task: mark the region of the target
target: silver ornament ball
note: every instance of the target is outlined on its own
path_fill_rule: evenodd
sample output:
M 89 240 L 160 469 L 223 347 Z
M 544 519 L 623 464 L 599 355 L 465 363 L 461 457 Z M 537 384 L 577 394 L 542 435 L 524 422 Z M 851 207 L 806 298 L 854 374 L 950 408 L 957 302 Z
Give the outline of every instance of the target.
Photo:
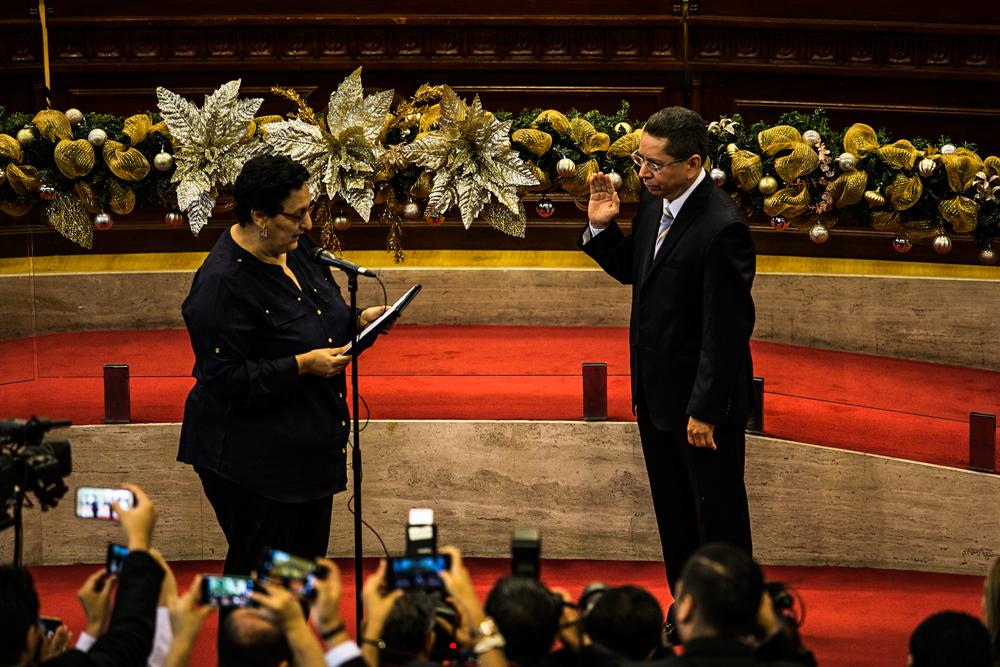
M 84 121 L 84 115 L 79 109 L 71 108 L 65 111 L 65 115 L 72 125 L 78 125 Z
M 924 157 L 918 164 L 918 172 L 923 177 L 929 177 L 935 170 L 937 165 L 934 160 Z
M 997 265 L 998 259 L 997 253 L 992 247 L 988 246 L 979 251 L 979 259 L 982 264 L 993 266 L 992 265 Z
M 95 128 L 88 133 L 88 140 L 93 146 L 98 148 L 103 147 L 108 138 L 106 131 L 100 128 Z
M 774 230 L 778 231 L 782 231 L 787 230 L 791 223 L 783 216 L 776 216 L 771 218 L 771 225 Z
M 557 174 L 561 177 L 568 177 L 574 175 L 576 168 L 576 164 L 569 158 L 564 157 L 557 162 L 556 167 Z
M 935 236 L 932 242 L 932 246 L 935 252 L 940 255 L 947 255 L 952 249 L 953 243 L 949 236 L 942 232 Z
M 555 211 L 555 205 L 547 196 L 542 196 L 542 197 L 535 207 L 536 212 L 540 217 L 547 218 L 551 217 Z
M 614 129 L 616 133 L 623 134 L 628 134 L 633 131 L 633 127 L 629 123 L 625 122 L 620 122 L 615 125 Z
M 28 127 L 20 129 L 17 133 L 16 138 L 19 143 L 23 145 L 31 143 L 35 138 L 33 131 Z
M 38 194 L 41 200 L 46 201 L 53 201 L 56 197 L 56 188 L 49 184 L 42 184 L 39 188 Z
M 171 211 L 165 214 L 165 224 L 170 227 L 179 227 L 183 225 L 185 220 L 183 214 L 177 211 Z
M 802 135 L 802 140 L 811 146 L 815 146 L 821 141 L 821 136 L 818 131 L 810 129 L 804 132 Z
M 169 171 L 174 165 L 174 159 L 172 155 L 166 152 L 159 152 L 154 158 L 153 163 L 155 168 L 160 171 Z
M 726 181 L 726 175 L 724 171 L 717 168 L 713 168 L 710 173 L 710 177 L 715 185 L 720 187 L 724 185 Z
M 612 186 L 616 191 L 620 190 L 623 184 L 623 180 L 621 176 L 616 172 L 611 172 L 607 175 Z
M 940 152 L 943 155 L 949 155 L 955 153 L 956 149 L 954 145 L 949 143 L 942 146 L 941 145 Z
M 855 169 L 857 161 L 855 155 L 845 152 L 840 154 L 836 160 L 838 167 L 843 171 L 850 171 Z
M 351 223 L 345 214 L 341 211 L 336 214 L 333 218 L 332 221 L 333 228 L 337 231 L 346 231 L 351 227 Z
M 113 218 L 106 212 L 102 212 L 95 215 L 93 221 L 95 229 L 102 231 L 108 231 L 113 225 Z
M 904 254 L 908 252 L 912 249 L 912 241 L 906 235 L 897 235 L 893 240 L 893 247 L 896 252 Z
M 817 223 L 809 230 L 809 236 L 811 241 L 817 244 L 825 243 L 829 238 L 829 231 L 823 224 Z
M 402 212 L 404 218 L 411 220 L 416 220 L 420 218 L 422 213 L 419 205 L 411 200 L 404 204 Z

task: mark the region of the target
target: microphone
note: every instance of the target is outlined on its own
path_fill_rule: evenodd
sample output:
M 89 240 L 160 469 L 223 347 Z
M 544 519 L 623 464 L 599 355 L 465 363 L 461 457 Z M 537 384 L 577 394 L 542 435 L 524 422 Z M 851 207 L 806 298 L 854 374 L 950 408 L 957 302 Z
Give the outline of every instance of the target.
M 318 246 L 312 253 L 312 258 L 318 263 L 333 267 L 349 274 L 358 275 L 375 278 L 376 274 L 373 271 L 337 257 L 331 253 Z

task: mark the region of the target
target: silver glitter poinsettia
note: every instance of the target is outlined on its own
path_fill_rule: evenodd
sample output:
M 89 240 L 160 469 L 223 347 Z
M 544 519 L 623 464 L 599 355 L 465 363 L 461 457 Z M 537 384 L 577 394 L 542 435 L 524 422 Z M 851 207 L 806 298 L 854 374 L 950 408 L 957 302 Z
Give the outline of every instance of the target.
M 538 181 L 517 153 L 511 149 L 509 136 L 512 121 L 499 122 L 491 113 L 484 111 L 477 95 L 469 106 L 451 88 L 446 88 L 441 103 L 440 129 L 419 138 L 402 149 L 403 156 L 412 163 L 433 172 L 432 186 L 425 215 L 429 217 L 440 217 L 455 205 L 459 208 L 462 221 L 466 229 L 486 209 L 486 221 L 512 235 L 524 236 L 525 215 L 517 191 L 517 187 L 537 185 Z M 494 197 L 508 212 L 501 212 L 500 207 L 488 205 Z
M 218 185 L 232 185 L 246 161 L 265 150 L 253 133 L 251 124 L 264 99 L 238 99 L 240 79 L 225 84 L 210 95 L 206 95 L 204 106 L 200 109 L 182 97 L 162 87 L 157 88 L 158 105 L 173 141 L 176 169 L 171 181 L 178 184 L 177 191 L 178 207 L 187 214 L 193 232 L 196 236 L 207 223 L 218 195 Z
M 268 124 L 265 134 L 265 142 L 274 152 L 285 155 L 306 167 L 311 175 L 308 184 L 314 198 L 324 194 L 332 200 L 339 194 L 367 223 L 370 218 L 375 196 L 374 179 L 382 149 L 379 139 L 395 93 L 390 89 L 364 98 L 360 67 L 342 82 L 330 96 L 325 122 L 313 124 L 299 118 Z

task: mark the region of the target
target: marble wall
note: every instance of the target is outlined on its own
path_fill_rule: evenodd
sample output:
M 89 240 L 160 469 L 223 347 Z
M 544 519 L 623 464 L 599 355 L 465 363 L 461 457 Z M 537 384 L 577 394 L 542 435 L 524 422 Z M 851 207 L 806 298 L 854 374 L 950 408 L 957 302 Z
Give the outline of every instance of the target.
M 403 524 L 411 506 L 434 508 L 442 543 L 455 543 L 471 556 L 506 556 L 512 529 L 520 525 L 541 527 L 545 558 L 659 560 L 659 546 L 635 424 L 564 422 L 418 421 L 375 421 L 364 431 L 364 516 L 395 554 L 403 549 Z M 747 478 L 757 558 L 768 564 L 833 565 L 983 574 L 1000 545 L 1000 518 L 993 509 L 1000 504 L 1000 477 L 919 463 L 752 436 L 748 442 Z M 146 425 L 73 427 L 63 433 L 72 442 L 74 462 L 71 487 L 113 485 L 130 480 L 143 486 L 161 509 L 155 542 L 169 559 L 222 559 L 226 546 L 193 470 L 174 461 L 179 428 L 175 423 Z M 116 524 L 74 518 L 71 495 L 48 513 L 26 510 L 25 561 L 30 564 L 97 563 L 103 558 L 105 544 L 119 535 Z M 352 519 L 346 508 L 348 493 L 336 495 L 330 554 L 349 557 L 353 552 Z M 366 555 L 379 555 L 379 544 L 368 530 L 364 537 Z M 0 559 L 9 560 L 11 539 L 0 542 Z

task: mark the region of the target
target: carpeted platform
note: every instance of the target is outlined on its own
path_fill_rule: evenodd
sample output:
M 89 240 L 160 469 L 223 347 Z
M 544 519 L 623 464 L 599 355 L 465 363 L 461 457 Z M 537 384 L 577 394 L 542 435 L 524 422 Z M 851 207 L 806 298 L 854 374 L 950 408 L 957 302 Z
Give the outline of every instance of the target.
M 626 328 L 463 326 L 400 326 L 361 358 L 362 390 L 372 419 L 520 419 L 575 420 L 581 417 L 580 362 L 601 360 L 608 363 L 609 419 L 632 420 L 629 401 L 627 332 Z M 754 341 L 755 373 L 765 378 L 765 430 L 774 437 L 963 468 L 968 456 L 968 412 L 1000 412 L 1000 373 L 988 371 Z M 0 417 L 39 415 L 72 419 L 76 424 L 103 423 L 102 365 L 106 363 L 128 363 L 131 371 L 132 417 L 134 422 L 175 422 L 181 419 L 193 359 L 184 330 L 64 333 L 0 342 Z
M 804 640 L 825 667 L 896 667 L 906 662 L 908 636 L 919 621 L 937 610 L 952 609 L 979 615 L 982 581 L 981 577 L 845 568 L 767 567 L 768 579 L 788 582 L 804 599 L 807 613 L 803 630 Z M 665 607 L 669 602 L 661 564 L 644 562 L 582 561 L 544 561 L 541 576 L 550 587 L 565 587 L 575 598 L 589 581 L 603 581 L 610 584 L 632 583 L 650 589 Z M 42 602 L 42 614 L 59 616 L 77 633 L 84 627 L 84 618 L 74 592 L 95 566 L 32 567 Z M 472 559 L 468 561 L 480 598 L 484 598 L 493 581 L 508 569 L 507 561 L 496 559 Z M 202 633 L 191 665 L 202 667 L 213 665 L 216 618 L 213 614 Z M 191 562 L 174 563 L 181 590 L 185 590 L 195 572 L 220 572 L 221 562 Z M 345 612 L 353 635 L 353 566 L 350 560 L 340 562 L 344 577 Z M 369 571 L 375 566 L 367 562 Z

